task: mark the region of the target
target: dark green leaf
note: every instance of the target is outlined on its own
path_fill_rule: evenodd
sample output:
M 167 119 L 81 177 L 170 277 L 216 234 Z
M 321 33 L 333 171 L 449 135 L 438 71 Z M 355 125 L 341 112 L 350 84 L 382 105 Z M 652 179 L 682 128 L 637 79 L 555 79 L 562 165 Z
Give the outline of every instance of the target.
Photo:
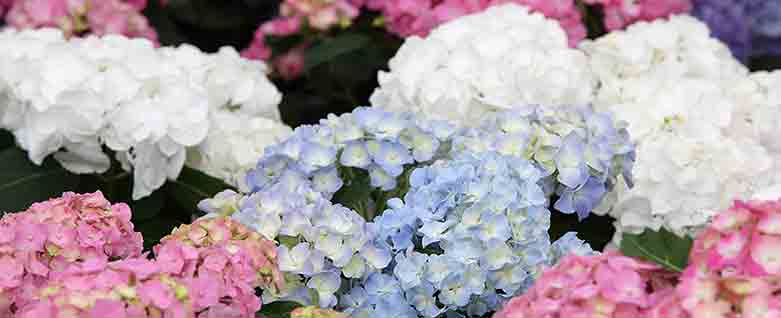
M 341 177 L 344 183 L 341 189 L 334 194 L 332 202 L 341 204 L 349 208 L 354 210 L 362 216 L 369 222 L 373 219 L 375 211 L 375 204 L 371 197 L 373 190 L 370 184 L 370 179 L 368 173 L 363 170 L 352 168 L 340 168 Z
M 174 229 L 182 224 L 181 221 L 162 215 L 153 219 L 138 222 L 134 221 L 134 229 L 142 234 L 144 241 L 144 250 L 150 250 L 155 245 L 159 243 L 160 239 L 170 234 Z
M 303 306 L 299 304 L 294 302 L 274 302 L 262 306 L 260 313 L 263 317 L 268 318 L 289 318 L 292 311 L 297 308 Z
M 588 243 L 593 249 L 601 251 L 613 238 L 615 231 L 613 224 L 615 219 L 607 215 L 603 216 L 597 215 L 593 213 L 583 220 L 579 220 L 577 214 L 567 214 L 559 212 L 551 208 L 551 224 L 548 232 L 552 241 L 556 240 L 568 232 L 577 232 L 577 236 Z M 554 197 L 550 202 L 554 202 L 558 198 Z
M 136 201 L 129 202 L 130 206 L 132 210 L 133 222 L 146 221 L 144 220 L 154 219 L 162 210 L 165 203 L 165 198 L 164 191 L 158 190 L 151 194 L 151 195 Z
M 4 130 L 0 130 L 0 150 L 2 150 L 9 147 L 14 146 L 15 142 L 14 137 L 10 132 Z
M 46 200 L 50 198 L 59 196 L 64 192 L 75 190 L 79 183 L 79 176 L 66 171 L 52 157 L 45 160 L 41 166 L 37 166 L 28 160 L 26 152 L 16 146 L 0 151 L 0 212 L 12 212 L 24 210 L 33 203 Z
M 222 180 L 212 177 L 201 172 L 187 167 L 184 167 L 176 180 L 169 180 L 166 186 L 168 190 L 169 196 L 173 198 L 178 204 L 182 208 L 186 210 L 191 214 L 198 213 L 197 204 L 203 200 L 211 197 L 224 190 L 233 188 L 222 181 Z
M 621 242 L 621 252 L 626 255 L 639 258 L 656 263 L 670 270 L 678 272 L 682 272 L 686 266 L 688 261 L 688 256 L 692 246 L 693 240 L 687 237 L 680 237 L 662 228 L 659 232 L 647 230 L 640 234 L 623 234 Z
M 344 33 L 332 38 L 325 39 L 318 44 L 307 50 L 305 58 L 305 71 L 331 60 L 342 55 L 362 48 L 370 43 L 370 38 L 365 35 L 357 33 Z

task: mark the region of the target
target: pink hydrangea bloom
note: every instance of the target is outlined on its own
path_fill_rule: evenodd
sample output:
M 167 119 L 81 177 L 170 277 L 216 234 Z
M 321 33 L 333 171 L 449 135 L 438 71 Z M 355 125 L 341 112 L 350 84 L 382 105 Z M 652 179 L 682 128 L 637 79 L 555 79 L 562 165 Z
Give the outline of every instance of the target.
M 116 318 L 131 317 L 196 317 L 191 302 L 191 287 L 163 273 L 154 261 L 141 258 L 132 258 L 104 264 L 90 268 L 82 267 L 62 275 L 45 283 L 34 294 L 34 301 L 21 307 L 14 317 L 23 318 L 93 317 L 112 317 Z
M 745 202 L 737 201 L 731 208 L 717 215 L 708 228 L 703 231 L 696 239 L 690 255 L 690 264 L 704 264 L 708 270 L 722 276 L 738 276 L 761 277 L 771 275 L 781 276 L 781 201 L 757 201 Z
M 160 244 L 154 247 L 156 262 L 161 271 L 182 282 L 190 288 L 193 308 L 200 313 L 198 317 L 252 317 L 261 308 L 261 301 L 255 294 L 255 287 L 272 288 L 280 288 L 283 280 L 277 264 L 275 243 L 264 238 L 244 226 L 225 217 L 198 220 L 190 225 L 184 225 L 175 230 L 172 234 L 162 239 Z
M 9 8 L 5 18 L 8 25 L 18 29 L 50 27 L 61 29 L 66 35 L 70 36 L 94 33 L 100 35 L 111 33 L 124 35 L 130 37 L 144 37 L 157 43 L 157 34 L 141 11 L 146 7 L 146 0 L 0 0 L 0 9 L 5 6 Z
M 692 0 L 588 0 L 584 0 L 585 3 L 592 4 L 598 4 L 602 6 L 604 14 L 604 22 L 605 26 L 609 31 L 621 29 L 629 25 L 639 21 L 651 21 L 660 18 L 664 18 L 676 14 L 689 13 L 692 9 Z
M 615 251 L 607 251 L 601 255 L 591 256 L 581 256 L 571 255 L 566 257 L 553 267 L 545 271 L 542 275 L 526 293 L 513 299 L 501 310 L 494 315 L 495 318 L 589 318 L 593 317 L 620 318 L 641 317 L 666 295 L 671 293 L 674 275 L 655 265 L 624 256 Z
M 241 51 L 241 56 L 248 59 L 259 60 L 266 60 L 270 58 L 272 53 L 270 48 L 266 45 L 265 40 L 265 34 L 262 29 L 258 29 L 255 33 L 252 41 L 249 46 Z
M 729 209 L 716 216 L 708 228 L 697 237 L 690 255 L 689 264 L 675 290 L 651 312 L 651 318 L 689 318 L 706 317 L 781 318 L 781 235 L 781 201 L 760 201 L 742 202 L 738 201 Z
M 432 29 L 441 24 L 462 16 L 479 12 L 491 6 L 508 3 L 514 3 L 527 6 L 533 11 L 541 13 L 547 17 L 558 21 L 569 37 L 570 45 L 574 46 L 586 37 L 586 29 L 581 20 L 581 14 L 573 0 L 368 0 L 367 7 L 381 12 L 389 31 L 405 38 L 412 35 L 425 36 Z
M 274 59 L 273 64 L 274 68 L 283 79 L 288 80 L 294 79 L 300 76 L 304 69 L 305 59 L 305 53 L 306 45 L 302 45 L 292 49 L 284 54 L 279 56 Z
M 285 0 L 280 7 L 281 19 L 286 19 L 295 18 L 297 23 L 305 21 L 309 27 L 319 30 L 327 30 L 332 27 L 339 24 L 343 25 L 348 24 L 360 14 L 360 4 L 353 1 L 345 0 L 332 0 L 328 1 L 318 0 Z
M 124 1 L 120 0 L 102 0 L 92 2 L 86 15 L 89 26 L 89 31 L 94 34 L 100 36 L 108 34 L 119 34 L 131 37 L 143 37 L 157 43 L 157 34 L 140 10 L 144 8 L 146 4 L 145 0 Z
M 62 197 L 34 204 L 24 212 L 6 214 L 0 221 L 0 300 L 0 310 L 7 312 L 28 302 L 33 291 L 48 279 L 90 266 L 99 267 L 111 259 L 141 256 L 142 238 L 140 233 L 134 231 L 129 207 L 124 204 L 110 204 L 100 192 L 90 194 L 65 193 Z

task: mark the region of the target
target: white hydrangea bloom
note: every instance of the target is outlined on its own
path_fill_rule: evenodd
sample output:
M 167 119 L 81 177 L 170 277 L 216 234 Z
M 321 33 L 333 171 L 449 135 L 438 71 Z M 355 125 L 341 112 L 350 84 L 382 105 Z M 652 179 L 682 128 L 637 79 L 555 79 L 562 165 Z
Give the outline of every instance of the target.
M 568 48 L 566 35 L 557 23 L 516 4 L 509 4 L 490 8 L 481 13 L 462 17 L 435 28 L 425 39 L 415 36 L 408 38 L 393 58 L 389 62 L 389 71 L 378 73 L 380 87 L 376 89 L 371 98 L 371 105 L 393 111 L 420 113 L 430 118 L 465 123 L 475 122 L 483 113 L 533 104 L 556 105 L 583 104 L 591 102 L 594 86 L 585 55 L 580 51 Z
M 212 114 L 212 127 L 205 141 L 199 146 L 189 151 L 187 165 L 219 178 L 245 192 L 249 190 L 244 177 L 247 171 L 255 167 L 259 158 L 263 155 L 265 147 L 280 142 L 292 134 L 292 129 L 280 122 L 261 117 L 250 117 L 226 111 L 219 111 Z
M 191 46 L 155 48 L 152 43 L 144 39 L 131 39 L 115 35 L 100 37 L 95 36 L 66 40 L 59 31 L 50 29 L 18 31 L 6 28 L 0 35 L 0 127 L 11 131 L 22 148 L 27 150 L 30 160 L 38 165 L 51 154 L 67 169 L 75 173 L 102 173 L 109 169 L 111 160 L 103 151 L 103 145 L 113 151 L 125 169 L 132 170 L 134 176 L 133 199 L 142 198 L 163 185 L 167 179 L 175 179 L 184 165 L 188 148 L 208 150 L 209 168 L 221 177 L 216 171 L 230 170 L 240 172 L 235 166 L 247 164 L 247 156 L 257 154 L 261 148 L 283 136 L 286 128 L 282 126 L 277 108 L 282 96 L 266 77 L 267 67 L 261 62 L 243 60 L 234 49 L 224 48 L 215 54 L 206 54 Z M 222 112 L 232 114 L 234 121 L 251 123 L 257 121 L 265 124 L 240 124 L 244 129 L 252 129 L 253 139 L 248 141 L 248 132 L 225 127 L 230 124 L 221 119 Z M 218 138 L 224 147 L 208 146 Z M 230 161 L 222 160 L 234 156 L 242 159 Z M 245 147 L 249 149 L 232 149 L 231 145 Z M 233 137 L 244 141 L 232 143 Z
M 597 212 L 608 213 L 617 218 L 617 243 L 623 231 L 638 233 L 647 228 L 658 230 L 661 226 L 680 235 L 693 235 L 718 211 L 726 207 L 736 198 L 749 198 L 769 183 L 763 180 L 772 170 L 774 160 L 768 148 L 750 128 L 743 127 L 748 117 L 744 110 L 754 106 L 759 98 L 756 86 L 750 79 L 747 70 L 731 56 L 726 46 L 711 37 L 705 25 L 688 16 L 676 16 L 666 20 L 636 24 L 621 32 L 615 32 L 594 41 L 584 43 L 581 47 L 589 57 L 591 66 L 599 84 L 595 101 L 596 108 L 615 112 L 617 118 L 627 121 L 630 134 L 637 145 L 637 159 L 634 170 L 634 187 L 618 186 L 614 197 Z

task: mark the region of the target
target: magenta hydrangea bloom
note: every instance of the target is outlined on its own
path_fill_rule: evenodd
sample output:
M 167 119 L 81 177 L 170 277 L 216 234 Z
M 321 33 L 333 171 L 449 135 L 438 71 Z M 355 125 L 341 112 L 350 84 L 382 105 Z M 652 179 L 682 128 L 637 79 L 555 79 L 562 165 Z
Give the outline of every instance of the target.
M 689 13 L 692 9 L 692 0 L 638 0 L 634 1 L 616 0 L 584 0 L 585 3 L 601 5 L 604 13 L 604 24 L 608 31 L 618 30 L 636 22 L 643 21 L 651 21 L 656 19 L 663 18 L 676 14 Z
M 493 318 L 618 318 L 643 317 L 659 301 L 671 293 L 674 275 L 655 265 L 624 256 L 615 251 L 607 251 L 601 255 L 589 256 L 570 255 L 561 260 L 557 265 L 545 271 L 542 275 L 526 293 L 509 301 L 504 308 L 495 314 Z
M 90 194 L 65 193 L 62 197 L 34 204 L 24 212 L 6 214 L 0 221 L 0 316 L 22 306 L 30 301 L 31 293 L 47 280 L 82 267 L 105 263 L 109 260 L 140 256 L 142 249 L 142 238 L 140 233 L 134 231 L 129 207 L 125 204 L 110 204 L 100 192 Z
M 162 272 L 188 286 L 191 290 L 190 297 L 194 311 L 199 312 L 199 317 L 252 317 L 261 308 L 261 301 L 255 294 L 255 287 L 280 289 L 283 279 L 278 267 L 275 243 L 250 230 L 243 225 L 226 217 L 200 219 L 189 225 L 184 225 L 174 230 L 172 234 L 162 239 L 160 244 L 154 247 L 156 262 Z

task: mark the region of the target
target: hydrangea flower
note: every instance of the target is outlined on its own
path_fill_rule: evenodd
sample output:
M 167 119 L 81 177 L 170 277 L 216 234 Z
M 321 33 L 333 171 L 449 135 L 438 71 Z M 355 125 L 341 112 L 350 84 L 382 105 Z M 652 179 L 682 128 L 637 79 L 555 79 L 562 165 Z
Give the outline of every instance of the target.
M 680 282 L 675 291 L 666 297 L 654 310 L 652 317 L 666 317 L 681 318 L 698 317 L 704 314 L 725 317 L 774 317 L 781 314 L 778 295 L 781 267 L 778 260 L 779 251 L 781 247 L 781 231 L 777 228 L 781 217 L 781 201 L 755 201 L 743 202 L 737 201 L 733 206 L 717 215 L 709 226 L 696 239 L 689 258 L 689 265 L 682 275 Z
M 595 112 L 591 107 L 530 107 L 524 110 L 504 112 L 486 116 L 475 128 L 468 128 L 454 137 L 453 148 L 456 152 L 473 152 L 492 151 L 530 160 L 543 168 L 544 188 L 547 198 L 555 193 L 559 197 L 554 206 L 556 210 L 565 213 L 577 213 L 582 220 L 597 206 L 620 179 L 624 180 L 623 184 L 632 184 L 632 171 L 635 154 L 633 145 L 625 127 L 626 123 L 615 120 L 611 113 Z
M 61 32 L 55 30 L 19 31 L 9 29 L 0 33 L 0 66 L 5 70 L 0 77 L 0 99 L 3 105 L 0 115 L 0 128 L 10 130 L 35 164 L 39 164 L 51 154 L 68 170 L 75 173 L 103 173 L 109 169 L 111 161 L 102 148 L 106 147 L 114 152 L 124 168 L 134 173 L 133 198 L 137 199 L 146 196 L 164 184 L 167 179 L 175 179 L 186 162 L 188 148 L 201 155 L 200 160 L 192 159 L 193 165 L 237 185 L 236 174 L 243 173 L 247 159 L 241 157 L 260 155 L 263 147 L 288 133 L 279 121 L 278 105 L 281 95 L 266 76 L 266 66 L 261 62 L 243 60 L 234 49 L 224 48 L 214 54 L 205 54 L 193 46 L 185 45 L 174 48 L 155 48 L 151 42 L 143 39 L 129 39 L 121 36 L 89 37 L 66 40 Z M 250 131 L 255 135 L 250 146 L 241 142 L 246 131 Z M 225 136 L 237 143 L 216 145 Z M 258 128 L 256 122 L 264 120 L 275 122 Z M 226 123 L 238 123 L 239 127 L 225 128 Z
M 535 318 L 604 317 L 608 318 L 631 317 L 652 317 L 647 314 L 663 297 L 671 292 L 674 277 L 657 266 L 624 256 L 615 251 L 609 250 L 600 255 L 583 256 L 573 255 L 565 257 L 556 265 L 545 271 L 542 275 L 526 293 L 511 300 L 492 317 L 499 318 Z
M 571 252 L 590 254 L 592 250 L 570 232 L 556 247 L 552 246 L 547 231 L 550 224 L 550 213 L 547 209 L 547 197 L 538 184 L 544 173 L 528 161 L 491 152 L 486 152 L 476 155 L 467 153 L 450 160 L 438 161 L 432 165 L 414 170 L 410 177 L 410 191 L 401 199 L 396 198 L 389 201 L 390 208 L 374 221 L 379 228 L 377 239 L 389 246 L 394 253 L 394 262 L 385 271 L 372 273 L 360 284 L 341 297 L 340 306 L 353 317 L 436 317 L 442 314 L 459 314 L 471 317 L 480 317 L 496 309 L 505 300 L 517 295 L 531 285 L 544 266 L 553 265 L 557 260 L 553 257 Z
M 642 21 L 651 21 L 662 18 L 666 18 L 672 15 L 689 13 L 692 9 L 692 2 L 699 2 L 690 0 L 635 0 L 631 1 L 617 0 L 584 0 L 585 3 L 592 4 L 597 4 L 601 6 L 604 16 L 604 24 L 608 31 L 613 31 L 625 28 L 628 25 Z
M 527 7 L 532 11 L 541 13 L 550 19 L 556 21 L 567 34 L 569 43 L 574 46 L 586 36 L 586 29 L 581 20 L 581 14 L 575 2 L 571 0 L 541 1 L 523 0 L 513 0 L 509 1 L 497 0 L 464 1 L 460 0 L 430 1 L 420 1 L 408 2 L 397 0 L 380 1 L 371 0 L 366 3 L 369 9 L 380 11 L 387 29 L 392 33 L 403 37 L 416 36 L 426 36 L 429 31 L 442 24 L 465 15 L 477 13 L 502 4 L 511 3 Z
M 776 43 L 781 35 L 781 8 L 777 2 L 757 0 L 727 1 L 702 0 L 694 1 L 692 15 L 700 19 L 710 27 L 715 37 L 726 43 L 736 57 L 746 63 L 750 57 L 768 54 L 776 54 L 781 52 L 781 47 Z
M 439 26 L 424 39 L 415 36 L 408 38 L 389 63 L 389 72 L 381 71 L 378 75 L 380 85 L 371 96 L 371 105 L 396 112 L 412 112 L 424 117 L 455 122 L 467 125 L 478 120 L 486 113 L 537 104 L 554 106 L 587 104 L 593 99 L 594 83 L 586 57 L 582 52 L 568 48 L 565 34 L 559 26 L 539 14 L 531 14 L 527 8 L 512 4 L 489 8 L 481 13 L 465 16 Z
M 409 165 L 430 161 L 441 152 L 442 145 L 456 129 L 452 126 L 436 122 L 419 122 L 410 114 L 399 114 L 371 108 L 358 108 L 351 113 L 340 116 L 330 115 L 318 125 L 298 127 L 292 136 L 282 143 L 268 147 L 265 154 L 259 162 L 256 169 L 250 171 L 247 175 L 247 183 L 253 192 L 262 190 L 266 187 L 274 184 L 281 178 L 292 176 L 302 177 L 310 181 L 314 190 L 321 193 L 328 199 L 344 185 L 343 173 L 357 173 L 357 170 L 369 172 L 371 186 L 386 191 L 397 187 L 397 179 Z
M 336 303 L 335 294 L 341 284 L 342 276 L 347 279 L 363 277 L 367 273 L 384 269 L 392 259 L 388 248 L 372 239 L 378 228 L 368 223 L 354 211 L 337 204 L 333 204 L 320 194 L 312 189 L 311 183 L 300 177 L 289 176 L 274 185 L 245 197 L 231 192 L 226 192 L 213 199 L 202 202 L 201 208 L 214 215 L 231 215 L 232 219 L 245 225 L 268 239 L 281 241 L 277 250 L 280 270 L 285 276 L 285 287 L 279 291 L 265 289 L 263 300 L 268 303 L 278 300 L 291 300 L 306 304 L 314 304 L 323 307 L 333 307 Z M 318 295 L 315 299 L 310 290 Z
M 255 288 L 261 287 L 265 290 L 278 290 L 284 285 L 283 278 L 279 268 L 279 261 L 275 243 L 237 222 L 225 217 L 198 219 L 191 224 L 181 226 L 162 239 L 159 245 L 154 247 L 155 261 L 161 272 L 185 284 L 190 290 L 188 297 L 194 310 L 201 313 L 198 317 L 253 317 L 261 307 L 261 299 L 255 295 Z
M 301 307 L 294 309 L 291 313 L 291 318 L 345 318 L 349 317 L 346 314 L 340 313 L 330 309 L 324 309 L 310 306 L 308 307 Z
M 0 4 L 0 17 L 2 17 L 6 7 L 5 22 L 11 27 L 19 29 L 28 29 L 49 27 L 61 29 L 67 36 L 86 34 L 102 35 L 111 34 L 118 34 L 130 37 L 141 37 L 157 43 L 157 33 L 141 11 L 146 7 L 146 0 L 78 0 L 74 1 L 60 0 L 33 1 L 23 0 L 2 0 Z
M 19 308 L 32 301 L 33 291 L 48 279 L 90 264 L 101 264 L 111 259 L 141 256 L 142 244 L 141 234 L 134 231 L 129 207 L 125 204 L 110 204 L 100 192 L 81 195 L 69 192 L 58 198 L 34 204 L 24 212 L 5 214 L 0 222 L 0 266 L 3 270 L 0 276 L 0 314 L 9 315 L 12 307 Z
M 27 318 L 54 318 L 68 315 L 77 317 L 196 317 L 191 296 L 196 290 L 190 289 L 188 285 L 167 275 L 152 261 L 142 258 L 132 258 L 108 263 L 104 261 L 75 268 L 60 278 L 45 282 L 42 287 L 34 292 L 37 300 L 20 308 L 14 317 Z M 208 317 L 205 315 L 198 315 L 197 317 Z
M 679 235 L 695 235 L 719 209 L 727 206 L 735 196 L 745 198 L 773 183 L 774 158 L 770 150 L 756 133 L 767 120 L 752 121 L 756 116 L 762 94 L 758 85 L 749 79 L 747 69 L 734 59 L 724 45 L 710 36 L 705 25 L 688 16 L 674 16 L 667 20 L 635 24 L 625 31 L 615 32 L 581 46 L 591 58 L 590 62 L 600 84 L 595 103 L 596 109 L 613 111 L 616 118 L 627 122 L 629 134 L 637 145 L 637 159 L 634 170 L 634 187 L 630 189 L 619 184 L 613 196 L 594 212 L 609 213 L 616 218 L 616 243 L 623 232 L 639 233 L 646 229 L 658 230 L 661 226 Z

